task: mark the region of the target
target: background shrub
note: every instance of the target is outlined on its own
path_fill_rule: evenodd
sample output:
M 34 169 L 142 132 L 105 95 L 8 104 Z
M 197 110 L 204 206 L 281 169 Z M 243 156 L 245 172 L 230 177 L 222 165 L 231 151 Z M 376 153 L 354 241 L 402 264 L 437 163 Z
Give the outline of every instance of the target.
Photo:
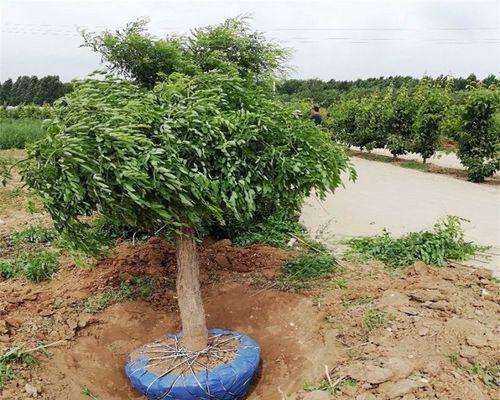
M 462 128 L 458 136 L 458 155 L 462 163 L 467 169 L 469 180 L 476 182 L 481 182 L 486 177 L 492 176 L 500 167 L 500 91 L 496 90 L 489 90 L 479 89 L 470 92 L 465 101 L 462 111 L 461 119 L 462 123 Z

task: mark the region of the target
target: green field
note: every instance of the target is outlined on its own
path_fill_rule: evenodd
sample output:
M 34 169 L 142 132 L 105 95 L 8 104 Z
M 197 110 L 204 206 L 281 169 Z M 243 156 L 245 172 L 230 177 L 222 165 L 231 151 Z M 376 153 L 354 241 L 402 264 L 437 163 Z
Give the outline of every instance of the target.
M 35 119 L 13 119 L 7 118 L 5 119 L 0 119 L 0 149 L 24 148 L 26 144 L 31 143 L 41 138 L 43 134 L 42 121 Z

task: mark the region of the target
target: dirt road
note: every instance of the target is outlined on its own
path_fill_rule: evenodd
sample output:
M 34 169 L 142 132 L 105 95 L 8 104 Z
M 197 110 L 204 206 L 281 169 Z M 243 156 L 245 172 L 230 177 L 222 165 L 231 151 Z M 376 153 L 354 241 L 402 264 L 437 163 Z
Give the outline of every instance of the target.
M 463 170 L 464 168 L 459 159 L 455 153 L 446 153 L 442 151 L 438 151 L 435 155 L 428 160 L 429 163 L 442 167 L 446 168 L 461 169 Z M 407 154 L 398 156 L 399 159 L 410 160 L 414 160 L 422 163 L 422 158 L 419 154 L 413 153 L 409 153 Z M 373 154 L 382 155 L 389 157 L 393 157 L 388 149 L 373 149 L 372 152 Z M 500 176 L 500 170 L 494 176 Z M 359 151 L 359 148 L 354 147 L 352 148 Z
M 471 222 L 464 225 L 466 239 L 485 245 L 491 245 L 492 259 L 487 262 L 472 259 L 468 264 L 480 265 L 492 269 L 496 276 L 500 276 L 500 188 L 457 180 L 451 177 L 406 169 L 384 163 L 365 160 L 353 157 L 353 162 L 358 173 L 358 180 L 354 183 L 350 182 L 322 202 L 311 196 L 303 209 L 302 220 L 313 235 L 316 235 L 327 244 L 332 246 L 340 240 L 350 236 L 379 234 L 384 228 L 397 235 L 408 232 L 431 228 L 438 219 L 447 215 L 456 215 L 467 219 Z

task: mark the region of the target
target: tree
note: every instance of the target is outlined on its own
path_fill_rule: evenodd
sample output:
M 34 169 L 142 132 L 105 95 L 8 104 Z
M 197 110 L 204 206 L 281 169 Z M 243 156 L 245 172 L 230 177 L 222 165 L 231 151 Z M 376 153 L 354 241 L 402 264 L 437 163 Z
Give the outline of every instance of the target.
M 466 79 L 466 88 L 473 87 L 477 86 L 478 80 L 475 74 L 473 73 L 471 73 Z
M 498 83 L 498 81 L 495 75 L 493 74 L 491 74 L 482 80 L 483 85 L 487 88 L 492 85 L 497 85 Z
M 109 32 L 99 35 L 93 33 L 83 32 L 84 45 L 101 54 L 102 59 L 111 71 L 133 79 L 137 82 L 150 88 L 163 76 L 168 76 L 175 72 L 194 75 L 202 71 L 209 71 L 214 69 L 223 70 L 230 66 L 236 68 L 241 76 L 262 77 L 284 72 L 283 63 L 287 59 L 288 52 L 275 44 L 267 41 L 260 33 L 249 33 L 246 19 L 230 19 L 219 25 L 196 29 L 191 37 L 174 36 L 158 39 L 146 34 L 147 19 L 140 19 L 127 25 L 123 31 Z
M 395 157 L 402 154 L 406 154 L 412 147 L 412 127 L 415 116 L 415 112 L 414 101 L 407 88 L 403 85 L 396 93 L 392 101 L 392 112 L 389 123 L 389 133 L 386 144 L 392 155 Z
M 415 95 L 416 106 L 418 107 L 412 128 L 413 132 L 413 151 L 421 155 L 424 163 L 431 157 L 432 157 L 438 148 L 440 135 L 439 136 L 441 123 L 445 117 L 445 112 L 450 100 L 449 93 L 445 90 L 431 86 L 428 82 L 424 81 L 417 89 Z
M 183 345 L 194 352 L 207 346 L 207 331 L 198 278 L 199 271 L 194 234 L 196 228 L 215 220 L 223 225 L 229 218 L 250 219 L 262 208 L 274 207 L 297 211 L 313 189 L 320 197 L 339 186 L 341 171 L 352 171 L 344 150 L 333 144 L 327 134 L 308 120 L 294 117 L 293 110 L 274 98 L 271 78 L 281 66 L 276 62 L 283 56 L 278 48 L 274 58 L 271 53 L 274 45 L 257 45 L 265 39 L 251 31 L 237 19 L 218 26 L 196 31 L 191 38 L 180 38 L 175 60 L 189 60 L 186 71 L 178 71 L 180 63 L 167 74 L 156 66 L 142 68 L 129 53 L 131 39 L 153 54 L 159 41 L 135 30 L 118 33 L 118 43 L 111 40 L 108 33 L 92 39 L 106 47 L 98 47 L 112 65 L 111 69 L 132 78 L 134 82 L 109 75 L 74 83 L 74 91 L 55 103 L 54 118 L 47 128 L 47 137 L 29 150 L 29 158 L 23 169 L 24 179 L 42 198 L 58 229 L 69 234 L 76 243 L 86 238 L 86 227 L 78 216 L 99 213 L 110 219 L 123 221 L 152 232 L 167 226 L 176 237 L 178 273 L 177 283 L 178 301 L 184 333 Z M 112 59 L 107 58 L 109 42 L 113 45 Z M 159 57 L 162 68 L 172 64 Z
M 29 82 L 25 95 L 23 102 L 24 103 L 34 103 L 34 99 L 36 94 L 38 90 L 39 81 L 37 76 L 33 76 L 29 77 Z
M 4 104 L 5 105 L 9 105 L 11 104 L 12 90 L 13 86 L 13 82 L 11 78 L 8 78 L 2 85 L 2 87 L 0 93 L 0 103 Z
M 358 112 L 359 104 L 358 100 L 345 100 L 331 106 L 328 111 L 329 116 L 325 120 L 324 126 L 332 132 L 333 139 L 348 146 L 355 146 L 359 144 L 356 139 L 356 116 Z
M 467 97 L 463 107 L 461 116 L 462 128 L 458 135 L 458 155 L 462 163 L 467 169 L 467 173 L 470 180 L 474 182 L 482 182 L 485 178 L 493 175 L 500 167 L 500 119 L 499 115 L 500 107 L 500 92 L 492 90 L 478 89 L 470 92 Z
M 29 102 L 28 98 L 30 90 L 30 77 L 26 76 L 19 76 L 13 85 L 11 93 L 11 98 L 10 105 L 16 106 L 24 103 Z
M 50 75 L 44 77 L 39 80 L 37 90 L 34 94 L 32 101 L 37 104 L 41 105 L 45 103 L 51 104 L 57 99 L 64 95 L 68 91 L 66 86 L 60 81 L 59 76 Z

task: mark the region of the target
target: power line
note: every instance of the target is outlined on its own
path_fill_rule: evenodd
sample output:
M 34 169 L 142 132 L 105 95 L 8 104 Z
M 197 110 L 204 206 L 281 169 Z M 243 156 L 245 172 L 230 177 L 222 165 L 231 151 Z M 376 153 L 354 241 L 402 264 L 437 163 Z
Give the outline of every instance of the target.
M 295 37 L 288 39 L 282 39 L 281 42 L 314 43 L 318 43 L 322 41 L 344 41 L 360 43 L 361 42 L 373 42 L 396 41 L 416 41 L 442 43 L 492 43 L 492 44 L 500 42 L 500 40 L 495 38 L 472 38 L 468 40 L 456 40 L 444 38 L 421 38 L 381 37 L 383 38 L 371 37 L 367 38 L 363 37 L 349 37 L 343 36 L 341 37 L 329 37 L 319 38 Z M 7 28 L 2 27 L 0 31 L 4 33 L 18 34 L 39 35 L 66 36 L 72 36 L 77 37 L 81 35 L 77 32 L 73 31 L 35 29 Z

